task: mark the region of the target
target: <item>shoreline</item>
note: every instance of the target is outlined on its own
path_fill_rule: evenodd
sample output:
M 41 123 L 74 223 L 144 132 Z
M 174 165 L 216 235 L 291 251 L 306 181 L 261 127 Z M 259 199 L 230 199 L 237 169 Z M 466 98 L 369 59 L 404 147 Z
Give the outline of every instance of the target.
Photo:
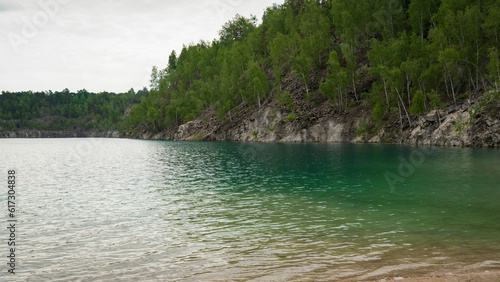
M 117 131 L 95 132 L 84 132 L 80 131 L 76 132 L 70 131 L 51 131 L 29 130 L 21 130 L 20 133 L 10 132 L 0 132 L 0 139 L 80 139 L 93 138 L 116 139 L 134 140 L 157 141 L 199 142 L 230 142 L 247 143 L 270 144 L 276 143 L 281 144 L 363 144 L 399 145 L 415 147 L 435 147 L 458 148 L 469 148 L 482 149 L 487 148 L 496 149 L 500 149 L 500 144 L 497 146 L 473 146 L 462 144 L 420 144 L 389 142 L 385 142 L 381 140 L 374 142 L 365 142 L 358 140 L 323 141 L 287 141 L 281 140 L 269 141 L 247 140 L 201 140 L 166 138 L 148 138 L 126 137 Z
M 355 143 L 396 144 L 418 146 L 443 147 L 494 148 L 500 148 L 500 117 L 484 113 L 473 118 L 469 112 L 481 101 L 477 98 L 465 101 L 460 105 L 449 105 L 446 111 L 433 110 L 413 119 L 412 125 L 402 127 L 394 117 L 385 119 L 381 128 L 371 128 L 367 125 L 371 112 L 360 106 L 347 109 L 341 113 L 332 112 L 331 104 L 327 101 L 315 108 L 305 111 L 292 121 L 286 119 L 288 112 L 269 99 L 264 102 L 261 108 L 248 107 L 243 104 L 234 110 L 233 118 L 228 120 L 220 120 L 213 109 L 208 109 L 197 118 L 181 125 L 175 125 L 158 132 L 153 132 L 144 127 L 123 131 L 74 128 L 64 131 L 54 131 L 31 129 L 21 129 L 14 131 L 0 131 L 0 138 L 83 138 L 87 137 L 102 138 L 120 138 L 146 140 L 185 141 L 221 141 L 267 143 Z
M 500 270 L 496 270 L 490 271 L 491 270 L 486 270 L 482 272 L 475 271 L 459 273 L 455 273 L 451 272 L 431 274 L 426 276 L 406 277 L 385 278 L 373 280 L 365 280 L 370 282 L 389 281 L 396 281 L 419 282 L 437 282 L 441 281 L 456 282 L 468 282 L 491 281 L 500 281 Z M 357 281 L 356 279 L 352 281 Z
M 450 265 L 446 266 L 431 265 L 424 263 L 420 263 L 393 265 L 386 265 L 379 268 L 363 274 L 354 276 L 344 279 L 341 277 L 335 277 L 341 281 L 365 281 L 374 282 L 397 281 L 420 282 L 436 282 L 441 281 L 462 282 L 466 281 L 470 282 L 489 281 L 500 281 L 500 261 L 495 261 L 487 260 L 482 262 L 473 264 L 459 263 L 453 266 Z

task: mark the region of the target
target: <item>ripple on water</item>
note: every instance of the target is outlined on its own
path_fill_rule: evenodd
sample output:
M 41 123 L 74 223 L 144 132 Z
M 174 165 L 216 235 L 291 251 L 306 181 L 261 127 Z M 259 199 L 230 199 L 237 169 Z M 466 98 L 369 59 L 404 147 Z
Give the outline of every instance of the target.
M 0 140 L 1 170 L 12 163 L 18 169 L 20 204 L 19 208 L 21 279 L 61 281 L 128 280 L 214 280 L 218 279 L 273 280 L 329 279 L 355 277 L 362 279 L 431 272 L 442 267 L 451 268 L 466 264 L 476 264 L 481 268 L 496 268 L 500 263 L 481 263 L 485 261 L 496 262 L 500 247 L 496 234 L 500 231 L 498 177 L 500 168 L 490 164 L 500 156 L 498 151 L 471 150 L 465 155 L 442 147 L 427 158 L 425 164 L 394 193 L 386 185 L 384 171 L 397 171 L 398 156 L 411 154 L 411 148 L 391 146 L 272 144 L 202 143 L 190 143 L 113 140 L 48 139 L 44 140 Z

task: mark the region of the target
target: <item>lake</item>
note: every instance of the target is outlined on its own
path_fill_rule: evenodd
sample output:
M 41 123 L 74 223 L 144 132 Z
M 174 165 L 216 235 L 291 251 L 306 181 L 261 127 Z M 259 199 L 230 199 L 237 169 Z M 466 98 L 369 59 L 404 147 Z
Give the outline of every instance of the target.
M 404 277 L 457 270 L 466 267 L 483 270 L 500 268 L 500 150 L 490 149 L 410 147 L 393 145 L 319 144 L 200 143 L 108 139 L 1 139 L 0 143 L 1 195 L 1 222 L 7 227 L 7 171 L 16 169 L 16 278 L 20 281 L 160 281 L 253 280 L 284 281 L 310 279 L 367 279 Z M 13 277 L 7 273 L 8 230 L 2 227 L 0 254 L 2 258 L 0 277 Z

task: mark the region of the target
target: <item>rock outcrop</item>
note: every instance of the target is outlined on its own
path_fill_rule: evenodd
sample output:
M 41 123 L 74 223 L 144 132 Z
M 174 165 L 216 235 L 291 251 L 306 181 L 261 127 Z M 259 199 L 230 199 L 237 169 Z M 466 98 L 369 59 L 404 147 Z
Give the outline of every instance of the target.
M 433 110 L 418 118 L 414 117 L 411 121 L 412 126 L 406 125 L 402 131 L 399 119 L 394 117 L 379 122 L 378 130 L 364 128 L 373 114 L 363 105 L 337 112 L 327 101 L 316 107 L 306 106 L 296 111 L 296 115 L 286 108 L 280 107 L 269 99 L 259 110 L 254 107 L 241 106 L 227 115 L 225 121 L 217 118 L 214 110 L 207 110 L 200 118 L 155 134 L 139 127 L 135 133 L 122 134 L 117 131 L 96 132 L 92 131 L 55 131 L 21 130 L 17 132 L 0 132 L 0 138 L 68 138 L 91 137 L 120 138 L 124 137 L 153 140 L 206 141 L 274 142 L 310 143 L 315 142 L 391 143 L 432 146 L 496 147 L 500 147 L 500 117 L 493 114 L 476 114 L 471 118 L 478 101 L 468 101 L 460 105 L 451 105 L 445 110 Z
M 349 118 L 334 116 L 307 123 L 290 120 L 286 118 L 286 113 L 271 107 L 264 107 L 237 121 L 220 121 L 214 118 L 204 122 L 201 118 L 187 123 L 180 126 L 170 134 L 164 133 L 153 136 L 162 139 L 185 141 L 231 141 L 254 142 L 292 142 L 297 143 L 320 142 L 386 143 L 396 143 L 412 145 L 478 147 L 500 147 L 500 118 L 489 115 L 480 115 L 470 118 L 470 109 L 474 108 L 475 104 L 460 107 L 452 106 L 447 111 L 439 110 L 433 110 L 419 118 L 412 121 L 412 127 L 406 127 L 402 132 L 399 128 L 397 135 L 384 128 L 375 133 L 364 133 L 359 137 L 356 132 L 360 126 L 369 116 L 361 115 Z

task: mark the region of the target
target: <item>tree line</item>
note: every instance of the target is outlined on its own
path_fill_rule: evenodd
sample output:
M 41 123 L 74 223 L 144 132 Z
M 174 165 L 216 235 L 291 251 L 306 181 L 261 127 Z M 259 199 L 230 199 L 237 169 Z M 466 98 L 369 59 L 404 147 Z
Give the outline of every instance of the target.
M 499 60 L 500 6 L 498 0 L 357 0 L 287 0 L 282 4 L 266 8 L 260 22 L 255 16 L 247 18 L 237 15 L 220 29 L 218 39 L 185 45 L 179 54 L 172 50 L 165 68 L 152 68 L 150 89 L 120 94 L 108 93 L 90 93 L 83 89 L 74 93 L 66 89 L 60 92 L 3 92 L 0 96 L 0 117 L 2 130 L 29 128 L 60 130 L 72 128 L 98 129 L 145 130 L 158 132 L 194 119 L 207 109 L 215 110 L 219 119 L 231 120 L 234 108 L 242 104 L 259 108 L 266 99 L 276 100 L 293 112 L 297 107 L 289 91 L 291 82 L 305 91 L 299 95 L 303 100 L 329 99 L 334 111 L 343 112 L 346 108 L 358 105 L 367 105 L 372 111 L 372 120 L 379 121 L 392 116 L 398 117 L 402 128 L 412 124 L 413 117 L 432 109 L 443 108 L 445 104 L 456 104 L 472 95 L 489 93 L 482 103 L 486 108 L 495 108 L 499 100 L 500 65 Z M 368 81 L 369 89 L 360 81 Z
M 345 0 L 287 0 L 284 4 L 267 7 L 259 25 L 255 17 L 246 18 L 238 15 L 222 27 L 219 38 L 211 42 L 202 41 L 196 44 L 185 45 L 180 53 L 172 52 L 165 68 L 154 67 L 152 71 L 150 95 L 131 110 L 130 123 L 132 127 L 143 126 L 154 132 L 195 119 L 206 109 L 213 108 L 221 119 L 231 119 L 231 110 L 242 103 L 259 107 L 264 99 L 270 97 L 291 102 L 290 94 L 283 90 L 284 78 L 290 75 L 305 88 L 304 99 L 320 95 L 331 100 L 334 110 L 342 111 L 347 107 L 367 100 L 373 109 L 373 120 L 381 119 L 385 116 L 399 116 L 402 126 L 411 125 L 412 116 L 421 114 L 427 110 L 443 107 L 444 103 L 453 103 L 494 86 L 497 92 L 500 78 L 499 58 L 500 6 L 498 0 L 361 0 L 357 1 Z M 359 79 L 368 77 L 371 81 L 371 89 L 360 94 Z M 319 85 L 311 82 L 313 77 L 324 74 Z
M 125 130 L 128 126 L 125 116 L 125 110 L 135 104 L 140 103 L 142 97 L 147 97 L 148 93 L 147 88 L 136 92 L 132 89 L 126 93 L 118 94 L 106 92 L 98 93 L 91 93 L 84 89 L 74 92 L 65 89 L 61 91 L 34 92 L 30 91 L 18 92 L 9 92 L 3 91 L 0 97 L 0 126 L 2 131 L 13 131 L 21 129 L 32 129 L 62 131 L 74 129 L 83 130 Z

